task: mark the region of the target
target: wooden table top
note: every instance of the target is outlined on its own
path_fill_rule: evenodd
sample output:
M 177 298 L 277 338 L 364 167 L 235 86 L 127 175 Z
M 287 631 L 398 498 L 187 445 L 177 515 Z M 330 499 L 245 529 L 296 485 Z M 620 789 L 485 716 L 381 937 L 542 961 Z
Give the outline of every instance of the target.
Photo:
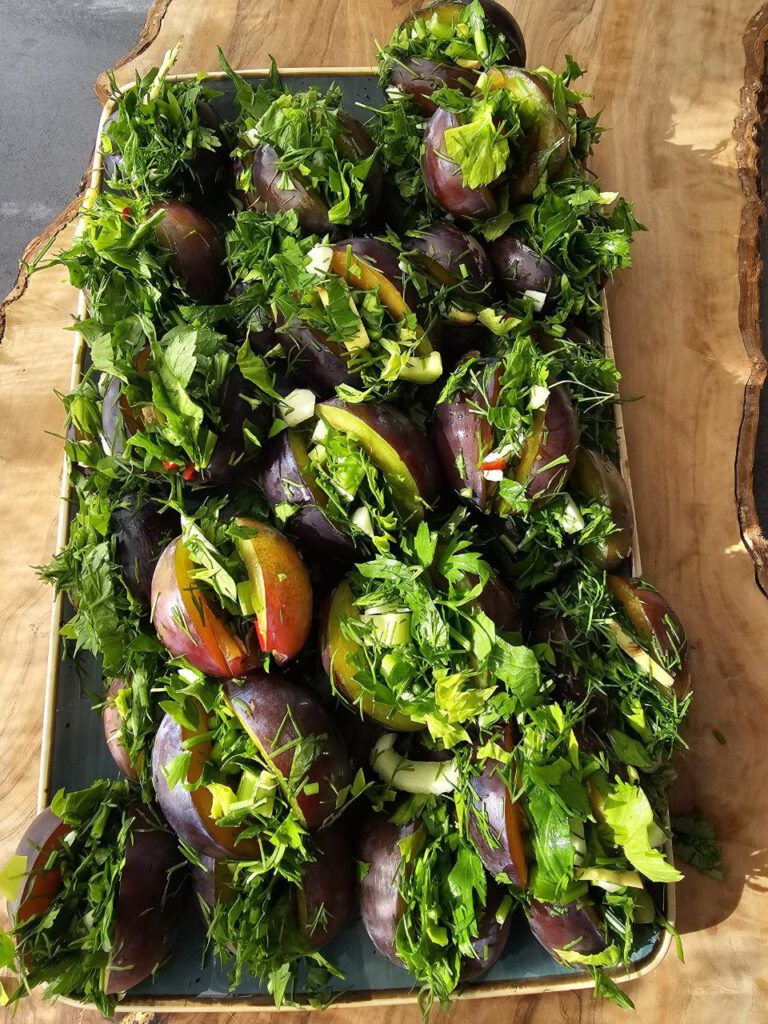
M 689 873 L 678 892 L 679 926 L 684 935 L 686 966 L 670 955 L 653 974 L 629 986 L 641 1024 L 767 1021 L 762 999 L 768 985 L 768 785 L 766 767 L 768 716 L 768 602 L 756 583 L 755 565 L 742 537 L 762 557 L 765 547 L 756 529 L 750 483 L 757 399 L 765 370 L 757 325 L 759 272 L 756 114 L 768 26 L 768 8 L 753 17 L 755 0 L 505 0 L 525 31 L 531 63 L 561 65 L 566 51 L 588 68 L 587 81 L 611 131 L 602 140 L 596 165 L 606 185 L 636 200 L 636 211 L 649 230 L 635 244 L 635 267 L 608 289 L 614 341 L 625 396 L 643 396 L 624 410 L 645 575 L 669 597 L 683 619 L 694 646 L 695 703 L 688 734 L 691 751 L 681 763 L 673 802 L 681 809 L 696 804 L 714 821 L 723 849 L 727 878 L 720 883 Z M 62 330 L 74 315 L 76 299 L 58 268 L 22 281 L 0 315 L 0 465 L 0 652 L 0 860 L 8 856 L 34 813 L 51 598 L 30 567 L 47 562 L 53 550 L 58 503 L 63 412 L 53 389 L 67 390 L 72 347 Z M 264 67 L 271 53 L 282 66 L 372 64 L 374 39 L 385 40 L 410 7 L 408 0 L 216 0 L 158 0 L 152 8 L 139 47 L 121 63 L 120 81 L 157 63 L 170 45 L 183 39 L 179 71 L 215 68 L 218 44 L 235 67 Z M 633 1019 L 610 1005 L 594 1002 L 589 992 L 455 1004 L 447 1014 L 453 1021 L 608 1022 Z M 326 1024 L 417 1022 L 416 1007 L 326 1011 Z M 16 1021 L 75 1022 L 82 1013 L 32 1000 L 20 1008 Z

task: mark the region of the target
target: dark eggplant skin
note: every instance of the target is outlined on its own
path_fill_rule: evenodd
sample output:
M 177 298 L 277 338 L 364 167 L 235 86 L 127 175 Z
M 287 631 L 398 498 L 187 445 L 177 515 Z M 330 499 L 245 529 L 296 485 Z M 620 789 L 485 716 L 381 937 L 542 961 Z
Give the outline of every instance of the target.
M 197 103 L 198 118 L 217 135 L 220 145 L 214 151 L 199 147 L 190 167 L 195 192 L 202 198 L 213 197 L 214 190 L 220 186 L 224 190 L 228 184 L 230 163 L 228 142 L 223 132 L 221 119 L 213 107 L 206 100 Z
M 481 451 L 490 451 L 492 447 L 492 429 L 486 420 L 478 415 L 471 396 L 457 395 L 452 401 L 443 403 L 436 408 L 434 430 L 435 442 L 445 476 L 453 490 L 460 491 L 467 487 L 473 492 L 468 500 L 482 512 L 486 511 L 489 505 L 491 489 L 480 468 Z M 456 459 L 464 460 L 460 466 Z
M 163 210 L 165 215 L 155 228 L 155 237 L 161 246 L 171 252 L 170 265 L 191 297 L 200 303 L 213 304 L 222 301 L 227 287 L 226 274 L 223 266 L 225 254 L 221 238 L 214 225 L 190 204 L 177 200 L 171 200 L 155 204 L 151 209 L 151 214 Z
M 134 501 L 131 507 L 116 509 L 112 514 L 112 526 L 116 544 L 116 553 L 126 585 L 131 593 L 146 609 L 150 608 L 152 578 L 157 561 L 167 545 L 180 531 L 179 513 L 169 508 L 162 509 L 152 501 L 139 507 Z
M 567 619 L 552 612 L 545 612 L 537 615 L 530 631 L 530 642 L 534 644 L 549 644 L 555 660 L 553 673 L 556 689 L 556 698 L 559 704 L 569 702 L 579 705 L 586 699 L 587 693 L 585 682 L 571 670 L 567 660 L 563 654 L 563 649 L 574 641 L 576 634 L 575 626 Z
M 246 159 L 246 163 L 250 165 L 252 190 L 243 196 L 246 206 L 268 211 L 274 215 L 283 211 L 292 210 L 296 212 L 301 229 L 308 234 L 324 235 L 333 232 L 334 228 L 328 217 L 328 208 L 321 198 L 302 182 L 299 175 L 294 172 L 291 178 L 292 188 L 287 189 L 279 188 L 277 184 L 282 176 L 279 166 L 280 157 L 276 149 L 269 143 L 260 143 Z
M 166 819 L 177 835 L 201 853 L 217 860 L 228 860 L 261 856 L 259 845 L 251 839 L 236 843 L 238 830 L 217 826 L 209 816 L 211 798 L 203 786 L 191 792 L 178 782 L 171 791 L 162 768 L 184 751 L 183 743 L 189 734 L 166 713 L 159 727 L 154 741 L 152 759 L 152 779 L 157 801 Z M 189 775 L 191 781 L 196 781 L 210 752 L 210 744 L 197 744 L 193 749 Z
M 363 826 L 361 836 L 358 859 L 370 866 L 359 887 L 360 912 L 366 931 L 377 950 L 398 966 L 404 966 L 396 951 L 395 942 L 398 923 L 404 911 L 403 901 L 399 893 L 399 878 L 402 867 L 402 854 L 399 841 L 412 836 L 421 828 L 415 821 L 404 825 L 393 824 L 383 814 L 371 814 Z
M 512 592 L 496 574 L 492 573 L 480 595 L 476 600 L 477 607 L 489 617 L 497 628 L 512 631 L 519 631 L 521 626 L 521 619 L 519 605 Z
M 356 868 L 351 846 L 348 824 L 343 819 L 316 834 L 314 841 L 315 859 L 304 866 L 302 883 L 297 892 L 297 912 L 299 923 L 312 949 L 319 950 L 329 945 L 350 920 L 356 904 Z
M 382 465 L 383 461 L 378 452 L 379 445 L 386 446 L 395 452 L 402 466 L 398 476 L 401 481 L 408 475 L 415 486 L 419 496 L 407 500 L 399 494 L 406 489 L 402 483 L 394 490 L 404 506 L 418 506 L 418 498 L 431 508 L 436 505 L 443 491 L 444 481 L 435 451 L 429 439 L 402 411 L 387 403 L 345 403 L 336 398 L 318 406 L 318 412 L 329 420 L 335 428 L 358 439 L 376 465 Z M 358 422 L 367 438 L 363 441 L 355 431 L 346 429 L 336 419 L 335 410 Z
M 123 455 L 128 439 L 141 428 L 141 424 L 127 405 L 122 395 L 121 380 L 117 377 L 113 377 L 109 382 L 102 399 L 101 419 L 102 423 L 102 445 L 107 453 L 119 457 Z
M 222 420 L 219 435 L 208 465 L 200 472 L 200 482 L 204 485 L 216 487 L 241 480 L 253 470 L 259 459 L 259 452 L 247 454 L 244 427 L 247 421 L 257 435 L 265 434 L 272 418 L 269 406 L 265 401 L 255 409 L 245 396 L 254 395 L 255 389 L 245 379 L 238 367 L 234 367 L 227 376 L 222 389 L 220 403 Z
M 466 288 L 480 290 L 489 287 L 493 280 L 493 270 L 487 253 L 479 241 L 448 220 L 438 220 L 427 227 L 411 234 L 406 240 L 413 260 L 421 265 L 428 275 L 440 284 L 448 286 L 462 285 Z
M 184 890 L 184 878 L 177 869 L 169 879 L 170 872 L 185 863 L 176 838 L 171 831 L 150 822 L 141 807 L 136 806 L 136 815 L 126 849 L 126 855 L 117 895 L 114 944 L 106 974 L 105 991 L 108 996 L 126 991 L 145 979 L 169 956 L 175 940 L 177 916 Z
M 200 855 L 200 864 L 192 866 L 191 875 L 193 890 L 206 911 L 212 911 L 219 900 L 226 897 L 226 881 L 227 869 L 226 862 L 214 859 L 206 855 Z
M 280 155 L 271 144 L 265 142 L 260 144 L 244 159 L 251 172 L 251 191 L 239 195 L 245 206 L 267 211 L 274 215 L 283 211 L 292 210 L 296 212 L 300 228 L 305 234 L 338 235 L 338 226 L 330 221 L 328 207 L 324 199 L 305 184 L 299 172 L 291 171 L 291 188 L 280 188 L 278 184 L 284 173 L 279 169 Z M 338 131 L 336 145 L 342 156 L 356 164 L 375 152 L 375 146 L 366 128 L 356 118 L 341 109 L 338 113 Z M 366 201 L 361 220 L 365 222 L 374 216 L 381 200 L 384 178 L 382 165 L 377 155 L 372 163 L 366 179 Z
M 499 924 L 495 917 L 505 895 L 503 887 L 489 878 L 487 884 L 486 906 L 478 924 L 478 936 L 471 941 L 475 955 L 473 959 L 465 959 L 461 974 L 461 983 L 474 982 L 487 973 L 494 965 L 504 952 L 511 932 L 512 914 L 508 913 L 503 922 Z
M 602 951 L 606 946 L 606 941 L 601 929 L 598 917 L 593 907 L 578 900 L 565 905 L 544 904 L 534 899 L 531 903 L 528 912 L 529 925 L 534 936 L 547 951 L 557 960 L 556 950 L 567 948 L 580 954 L 591 955 Z
M 292 794 L 308 829 L 313 830 L 321 826 L 335 809 L 337 791 L 347 784 L 349 777 L 349 760 L 344 743 L 330 715 L 310 690 L 278 674 L 255 671 L 248 674 L 242 682 L 231 680 L 224 684 L 225 694 L 240 722 L 275 767 L 285 778 L 289 778 L 296 753 L 295 739 L 315 739 L 313 758 L 304 776 L 309 784 L 317 786 L 317 792 L 309 794 L 303 791 Z
M 108 995 L 124 992 L 139 983 L 166 959 L 172 947 L 178 898 L 182 889 L 182 876 L 176 873 L 169 885 L 169 871 L 184 863 L 175 837 L 170 831 L 149 822 L 147 814 L 138 804 L 132 810 L 135 818 L 127 841 L 125 861 L 120 879 L 115 909 L 113 945 L 107 969 L 104 990 Z M 72 830 L 47 808 L 33 820 L 20 841 L 16 853 L 27 860 L 26 877 L 18 900 L 9 903 L 9 915 L 16 926 L 34 916 L 45 913 L 55 899 L 61 885 L 61 871 L 57 866 L 43 870 L 51 854 Z
M 609 588 L 631 622 L 641 644 L 647 645 L 655 643 L 662 654 L 668 656 L 678 655 L 680 660 L 679 673 L 684 671 L 688 653 L 688 641 L 683 624 L 667 599 L 659 592 L 646 586 L 640 578 L 629 579 L 616 575 L 608 575 L 606 580 Z
M 527 290 L 542 292 L 548 297 L 547 301 L 557 294 L 560 275 L 555 266 L 545 257 L 541 256 L 513 235 L 508 235 L 489 243 L 488 252 L 498 286 L 510 298 L 522 298 Z
M 522 887 L 526 885 L 528 874 L 523 842 L 520 807 L 513 802 L 500 768 L 500 762 L 488 758 L 481 773 L 470 782 L 475 794 L 474 807 L 486 817 L 490 832 L 496 842 L 492 844 L 488 842 L 480 828 L 475 811 L 471 811 L 468 817 L 468 833 L 487 871 L 493 876 L 503 872 L 517 885 Z
M 418 303 L 418 296 L 412 286 L 405 284 L 399 264 L 399 256 L 396 250 L 390 245 L 373 238 L 361 237 L 350 237 L 338 242 L 333 249 L 345 255 L 348 250 L 356 257 L 386 278 L 397 290 L 411 311 L 415 310 Z
M 548 643 L 555 659 L 555 666 L 551 669 L 554 685 L 554 699 L 563 709 L 569 703 L 576 706 L 582 705 L 589 698 L 589 717 L 584 721 L 578 723 L 574 729 L 580 748 L 597 753 L 602 747 L 602 741 L 596 741 L 595 733 L 605 737 L 611 715 L 611 706 L 607 697 L 596 688 L 589 691 L 585 682 L 572 668 L 568 660 L 564 655 L 563 648 L 572 643 L 576 636 L 575 626 L 567 619 L 552 612 L 537 613 L 530 631 L 530 643 Z
M 488 333 L 472 312 L 468 317 L 462 306 L 464 301 L 489 301 L 488 292 L 494 281 L 493 270 L 485 250 L 479 241 L 448 220 L 439 220 L 420 230 L 411 233 L 404 243 L 409 247 L 408 258 L 420 266 L 424 273 L 439 285 L 453 288 L 450 300 L 453 307 L 449 315 L 442 318 L 438 331 L 438 346 L 445 364 L 451 368 L 466 353 L 481 346 Z
M 356 386 L 360 384 L 359 374 L 348 371 L 344 351 L 337 343 L 297 321 L 284 325 L 278 332 L 277 337 L 288 359 L 288 375 L 312 389 L 319 397 L 332 396 L 340 385 Z
M 426 184 L 435 201 L 448 212 L 459 218 L 488 219 L 496 213 L 498 208 L 496 200 L 491 190 L 484 186 L 473 189 L 464 184 L 458 165 L 446 157 L 445 132 L 461 123 L 458 115 L 438 108 L 428 122 L 423 161 L 423 173 Z
M 489 378 L 487 394 L 483 397 L 476 392 L 468 393 L 459 392 L 451 401 L 437 405 L 434 420 L 434 438 L 445 476 L 450 486 L 458 492 L 468 488 L 472 494 L 465 499 L 482 513 L 489 510 L 495 486 L 485 478 L 480 467 L 483 457 L 493 450 L 493 430 L 486 417 L 479 415 L 476 406 L 486 404 L 492 406 L 498 401 L 500 388 L 501 364 Z M 467 356 L 472 357 L 479 354 L 471 351 Z
M 298 509 L 288 520 L 287 529 L 303 543 L 325 557 L 348 559 L 354 556 L 355 546 L 351 539 L 340 531 L 327 517 L 313 492 L 297 457 L 296 445 L 304 445 L 304 440 L 295 431 L 287 430 L 274 438 L 267 449 L 264 460 L 263 487 L 266 499 L 273 511 L 280 503 L 287 502 Z
M 19 841 L 15 854 L 26 859 L 25 875 L 18 898 L 8 901 L 8 914 L 14 926 L 24 922 L 33 916 L 45 913 L 55 898 L 62 882 L 61 869 L 55 866 L 44 870 L 47 861 L 52 852 L 60 846 L 71 827 L 60 820 L 49 808 L 45 808 L 32 821 Z
M 489 22 L 504 40 L 507 50 L 507 59 L 511 65 L 525 66 L 526 58 L 526 47 L 522 31 L 516 20 L 507 9 L 495 0 L 480 0 L 481 6 Z M 442 10 L 448 12 L 450 8 L 460 7 L 469 3 L 471 0 L 437 0 L 437 2 L 426 4 L 410 15 L 404 22 L 405 25 L 415 17 L 428 18 Z
M 517 479 L 526 486 L 528 498 L 542 500 L 563 487 L 574 467 L 580 435 L 580 431 L 574 406 L 565 388 L 560 384 L 551 389 L 543 415 L 543 431 L 534 454 L 531 450 L 522 452 L 516 475 Z M 554 461 L 566 455 L 566 461 L 552 466 Z M 532 436 L 528 443 L 536 444 Z
M 497 66 L 488 70 L 488 84 L 491 89 L 505 88 L 510 90 L 521 99 L 521 119 L 526 132 L 525 152 L 515 161 L 515 165 L 505 182 L 511 201 L 518 202 L 532 196 L 544 169 L 548 178 L 554 177 L 561 169 L 569 151 L 569 127 L 556 110 L 553 93 L 548 83 L 535 73 L 517 66 Z
M 115 705 L 115 699 L 118 693 L 129 684 L 121 679 L 117 678 L 112 680 L 107 691 L 106 700 L 102 714 L 104 734 L 108 750 L 116 766 L 125 777 L 134 781 L 138 779 L 137 768 L 131 761 L 128 753 L 121 742 L 122 722 L 120 714 Z
M 413 57 L 393 64 L 389 78 L 389 84 L 407 95 L 425 116 L 433 115 L 437 107 L 431 97 L 436 90 L 445 87 L 456 89 L 466 95 L 471 94 L 478 76 L 478 70 L 462 68 L 456 65 L 442 63 L 423 57 Z
M 573 476 L 576 487 L 591 500 L 598 500 L 609 508 L 616 530 L 603 544 L 592 544 L 586 547 L 585 554 L 600 569 L 613 570 L 631 555 L 634 529 L 634 514 L 632 504 L 626 484 L 619 470 L 611 460 L 600 453 L 585 446 L 580 446 L 576 459 Z

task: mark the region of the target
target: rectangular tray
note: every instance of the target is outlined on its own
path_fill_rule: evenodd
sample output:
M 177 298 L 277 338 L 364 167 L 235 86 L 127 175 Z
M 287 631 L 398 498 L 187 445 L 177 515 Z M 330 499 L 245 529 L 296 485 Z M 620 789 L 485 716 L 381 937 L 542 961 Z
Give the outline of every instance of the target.
M 64 656 L 58 630 L 71 610 L 61 596 L 53 601 L 45 695 L 38 807 L 42 811 L 58 788 L 81 789 L 97 779 L 118 775 L 104 743 L 101 718 L 92 712 L 87 693 L 103 693 L 102 675 L 97 659 L 82 653 L 76 662 Z M 251 978 L 230 994 L 225 974 L 209 955 L 201 962 L 203 927 L 192 896 L 179 927 L 182 938 L 174 954 L 153 979 L 128 992 L 119 1009 L 135 1011 L 258 1012 L 275 1011 L 271 998 Z M 514 929 L 505 954 L 480 983 L 468 984 L 456 998 L 462 1000 L 589 988 L 594 984 L 588 975 L 559 966 L 524 927 Z M 415 993 L 409 972 L 390 963 L 374 949 L 360 921 L 329 946 L 329 957 L 343 969 L 346 981 L 337 984 L 336 1005 L 395 1005 L 415 1002 Z M 372 105 L 382 100 L 374 68 L 287 68 L 280 73 L 298 91 L 313 84 L 323 90 L 336 81 L 342 88 L 346 108 L 353 112 L 357 104 Z M 661 962 L 671 945 L 671 935 L 665 931 L 641 949 L 630 970 L 618 970 L 611 975 L 618 984 L 649 974 Z M 71 515 L 71 495 L 65 457 L 57 538 L 57 552 L 66 545 Z M 85 206 L 101 188 L 102 172 L 99 143 L 105 122 L 115 106 L 110 99 L 102 112 Z M 223 73 L 218 70 L 205 75 L 223 94 L 213 103 L 226 118 L 234 113 L 232 85 Z M 620 404 L 615 405 L 622 473 L 632 496 Z M 71 387 L 77 386 L 83 369 L 85 347 L 81 335 L 75 334 Z M 601 330 L 607 355 L 614 356 L 607 310 Z M 675 923 L 674 885 L 666 886 L 666 917 Z M 636 535 L 633 541 L 633 570 L 640 575 L 640 558 Z M 240 71 L 250 81 L 265 77 L 265 69 Z M 85 297 L 81 292 L 77 314 L 86 315 Z M 169 80 L 194 79 L 194 74 L 170 75 Z M 61 998 L 64 1004 L 80 1006 L 74 999 Z M 672 862 L 672 851 L 669 843 L 665 854 Z

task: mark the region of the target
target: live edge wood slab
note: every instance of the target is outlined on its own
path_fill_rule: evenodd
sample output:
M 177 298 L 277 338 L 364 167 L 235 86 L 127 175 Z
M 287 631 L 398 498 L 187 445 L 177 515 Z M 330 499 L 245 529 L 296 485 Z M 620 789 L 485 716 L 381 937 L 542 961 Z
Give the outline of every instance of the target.
M 758 327 L 760 189 L 755 131 L 761 109 L 768 8 L 756 12 L 753 0 L 506 0 L 525 31 L 531 63 L 561 64 L 567 51 L 589 69 L 587 79 L 609 128 L 595 163 L 607 186 L 632 197 L 648 232 L 637 239 L 634 268 L 608 289 L 614 342 L 625 397 L 642 397 L 624 410 L 645 573 L 678 608 L 693 642 L 696 698 L 688 735 L 692 752 L 681 762 L 674 800 L 679 808 L 699 805 L 715 823 L 723 848 L 727 879 L 718 883 L 689 872 L 677 896 L 687 962 L 683 967 L 671 953 L 657 971 L 629 987 L 641 1024 L 768 1021 L 768 976 L 768 601 L 756 582 L 766 580 L 767 548 L 757 528 L 750 486 L 758 397 L 766 370 Z M 9 855 L 34 812 L 51 596 L 30 567 L 47 562 L 54 545 L 61 459 L 62 410 L 53 389 L 66 390 L 72 349 L 63 330 L 75 312 L 75 296 L 56 268 L 20 281 L 0 317 L 0 461 L 0 860 Z M 408 0 L 160 0 L 153 5 L 138 47 L 118 65 L 119 81 L 158 63 L 169 46 L 183 39 L 178 71 L 215 68 L 218 43 L 236 68 L 265 66 L 271 53 L 284 66 L 369 64 L 373 61 L 373 40 L 385 40 L 410 7 Z M 456 1021 L 556 1024 L 561 1021 L 608 1022 L 633 1019 L 584 992 L 453 1005 L 447 1016 Z M 418 1022 L 416 1007 L 326 1011 L 325 1024 Z M 33 999 L 20 1008 L 16 1021 L 75 1022 L 81 1013 Z M 72 209 L 47 231 L 67 240 Z M 102 75 L 96 88 L 103 99 L 108 85 Z

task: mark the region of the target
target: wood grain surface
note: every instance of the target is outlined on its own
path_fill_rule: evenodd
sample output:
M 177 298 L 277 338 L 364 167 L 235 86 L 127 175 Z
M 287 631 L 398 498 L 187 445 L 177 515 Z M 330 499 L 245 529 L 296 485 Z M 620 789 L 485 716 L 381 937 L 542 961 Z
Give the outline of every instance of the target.
M 614 341 L 625 397 L 643 397 L 624 411 L 645 573 L 677 607 L 693 642 L 696 698 L 688 736 L 691 751 L 681 764 L 673 802 L 681 809 L 696 804 L 714 821 L 724 850 L 727 879 L 718 883 L 690 873 L 679 889 L 679 924 L 684 934 L 687 965 L 670 956 L 655 973 L 629 987 L 641 1024 L 767 1022 L 768 860 L 768 605 L 740 530 L 759 554 L 766 547 L 755 526 L 750 477 L 757 395 L 766 371 L 756 321 L 760 264 L 757 244 L 761 199 L 754 129 L 761 106 L 767 16 L 747 0 L 505 0 L 524 28 L 532 65 L 561 62 L 568 51 L 589 69 L 587 80 L 609 128 L 595 163 L 607 186 L 632 197 L 649 231 L 636 242 L 635 267 L 609 290 Z M 5 335 L 0 348 L 0 665 L 0 858 L 9 854 L 34 812 L 50 598 L 30 567 L 47 561 L 53 546 L 59 486 L 62 410 L 52 390 L 67 388 L 71 346 L 63 329 L 74 314 L 76 300 L 58 269 L 23 280 L 5 310 Z M 263 66 L 271 53 L 283 66 L 365 64 L 373 60 L 373 39 L 385 40 L 410 7 L 406 0 L 163 0 L 151 9 L 142 45 L 120 66 L 118 81 L 158 63 L 167 47 L 183 39 L 180 71 L 214 68 L 219 43 L 234 66 Z M 454 1004 L 446 1016 L 456 1022 L 549 1024 L 576 1020 L 598 1024 L 634 1018 L 583 993 Z M 416 1008 L 328 1010 L 326 1024 L 404 1024 L 420 1020 Z M 15 1020 L 75 1023 L 81 1012 L 32 1000 L 20 1009 Z

